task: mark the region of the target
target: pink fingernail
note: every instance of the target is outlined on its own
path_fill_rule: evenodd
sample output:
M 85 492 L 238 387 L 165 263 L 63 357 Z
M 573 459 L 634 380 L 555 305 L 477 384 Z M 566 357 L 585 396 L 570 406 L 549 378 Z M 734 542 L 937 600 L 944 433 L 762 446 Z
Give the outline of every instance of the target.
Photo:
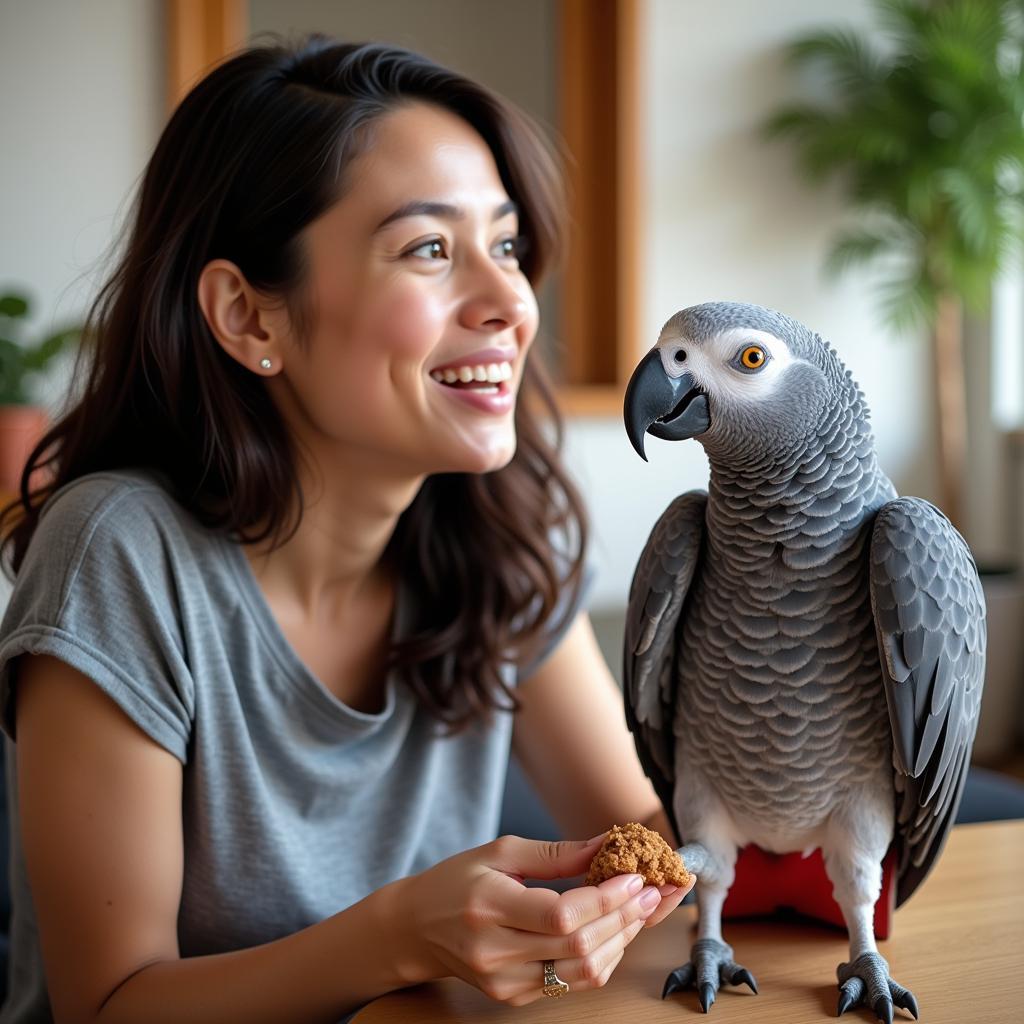
M 627 884 L 627 890 L 630 894 L 634 894 L 640 891 L 643 886 L 643 878 L 638 875 L 631 875 Z
M 652 909 L 658 906 L 661 900 L 661 896 L 658 890 L 653 887 L 649 887 L 643 892 L 639 898 L 640 906 L 646 909 Z

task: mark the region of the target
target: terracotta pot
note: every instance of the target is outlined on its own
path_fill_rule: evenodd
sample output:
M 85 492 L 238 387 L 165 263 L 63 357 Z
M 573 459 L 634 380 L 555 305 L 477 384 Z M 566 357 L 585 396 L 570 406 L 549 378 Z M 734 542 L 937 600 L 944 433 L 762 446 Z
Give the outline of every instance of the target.
M 0 405 L 0 493 L 4 498 L 13 497 L 19 489 L 21 474 L 29 454 L 45 432 L 48 422 L 46 410 L 36 406 Z

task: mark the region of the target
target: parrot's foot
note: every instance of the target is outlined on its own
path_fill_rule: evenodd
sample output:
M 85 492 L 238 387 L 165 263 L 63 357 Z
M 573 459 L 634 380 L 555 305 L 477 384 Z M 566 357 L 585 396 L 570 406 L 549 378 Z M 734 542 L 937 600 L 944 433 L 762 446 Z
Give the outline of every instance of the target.
M 665 983 L 662 998 L 676 991 L 695 987 L 698 991 L 701 1007 L 706 1014 L 714 1002 L 720 983 L 727 983 L 735 985 L 746 983 L 755 994 L 758 990 L 755 979 L 748 970 L 733 961 L 733 949 L 717 939 L 706 938 L 696 941 L 691 950 L 691 961 L 671 972 Z
M 916 1021 L 919 1014 L 917 1002 L 912 992 L 900 985 L 891 978 L 887 961 L 877 952 L 863 954 L 851 963 L 841 963 L 837 969 L 840 993 L 838 1003 L 837 1016 L 841 1016 L 847 1010 L 864 1003 L 871 1007 L 878 1018 L 886 1024 L 892 1024 L 894 1006 L 909 1010 Z

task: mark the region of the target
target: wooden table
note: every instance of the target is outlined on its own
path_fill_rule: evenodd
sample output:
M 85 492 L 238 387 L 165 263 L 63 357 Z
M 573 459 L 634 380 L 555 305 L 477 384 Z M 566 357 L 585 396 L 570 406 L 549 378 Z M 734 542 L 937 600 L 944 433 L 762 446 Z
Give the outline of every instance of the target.
M 683 906 L 657 928 L 640 932 L 605 989 L 571 992 L 560 1000 L 542 999 L 520 1009 L 494 1003 L 468 985 L 452 979 L 391 993 L 360 1011 L 354 1024 L 592 1024 L 596 1021 L 672 1024 L 700 1018 L 721 1024 L 756 1021 L 760 1024 L 817 1024 L 835 1016 L 837 1000 L 835 968 L 849 954 L 845 933 L 811 925 L 751 922 L 724 924 L 724 939 L 734 947 L 737 961 L 748 967 L 758 980 L 760 995 L 725 985 L 706 1019 L 693 991 L 675 994 L 663 1002 L 659 997 L 668 971 L 686 960 L 694 936 L 695 906 Z M 910 988 L 918 999 L 923 1024 L 1013 1024 L 1024 1020 L 1024 821 L 956 826 L 934 872 L 896 916 L 892 936 L 878 945 L 895 979 Z M 877 1019 L 863 1007 L 844 1016 L 851 1024 Z M 895 1020 L 912 1020 L 907 1012 L 897 1010 Z

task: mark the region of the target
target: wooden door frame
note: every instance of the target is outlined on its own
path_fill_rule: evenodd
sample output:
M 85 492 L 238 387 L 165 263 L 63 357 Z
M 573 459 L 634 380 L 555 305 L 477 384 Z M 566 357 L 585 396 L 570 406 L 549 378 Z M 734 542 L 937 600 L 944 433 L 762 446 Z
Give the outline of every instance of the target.
M 570 243 L 563 275 L 562 349 L 566 360 L 561 402 L 569 412 L 582 415 L 620 415 L 626 381 L 640 357 L 638 303 L 641 209 L 640 167 L 641 127 L 639 44 L 643 11 L 643 0 L 559 0 L 561 29 L 559 89 L 562 119 L 561 130 L 572 158 L 567 175 L 570 188 Z
M 566 412 L 579 415 L 619 415 L 626 381 L 644 349 L 639 340 L 639 264 L 641 249 L 641 112 L 639 48 L 645 0 L 557 0 L 560 62 L 558 82 L 563 134 L 571 158 L 568 168 L 570 237 L 564 265 L 560 346 L 563 362 L 559 394 Z M 165 0 L 168 49 L 167 100 L 171 110 L 208 68 L 244 45 L 248 35 L 248 0 Z
M 166 105 L 170 114 L 188 91 L 206 72 L 226 56 L 244 46 L 248 35 L 248 0 L 165 0 L 165 25 L 167 44 Z

